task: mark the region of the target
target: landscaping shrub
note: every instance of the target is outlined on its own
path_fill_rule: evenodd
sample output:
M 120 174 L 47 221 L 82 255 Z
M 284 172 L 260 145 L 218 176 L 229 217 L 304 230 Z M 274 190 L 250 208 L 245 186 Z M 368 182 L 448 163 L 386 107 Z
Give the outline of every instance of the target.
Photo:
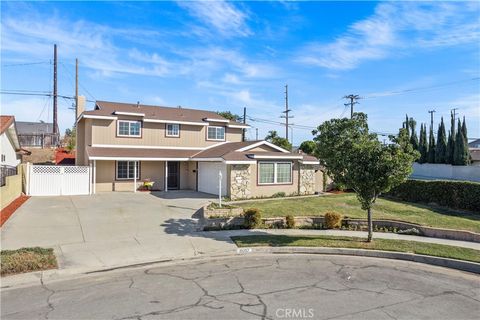
M 274 194 L 273 193 L 272 198 L 274 198 L 285 197 L 286 195 L 286 193 L 284 192 L 278 192 Z
M 295 228 L 295 221 L 293 216 L 291 215 L 287 215 L 286 218 L 286 226 L 288 229 L 292 229 Z
M 474 211 L 480 213 L 480 183 L 457 181 L 439 181 L 407 180 L 406 182 L 396 187 L 386 194 L 404 201 L 426 203 L 433 203 L 455 209 L 464 209 Z
M 38 247 L 32 248 L 23 248 L 16 250 L 1 250 L 1 276 L 13 274 L 50 269 L 57 267 L 57 262 L 52 248 L 47 249 Z
M 329 229 L 338 228 L 341 226 L 342 221 L 342 217 L 339 213 L 335 212 L 326 212 L 324 216 L 324 224 L 325 228 Z
M 250 208 L 245 211 L 244 216 L 244 224 L 246 228 L 251 229 L 257 228 L 261 226 L 262 222 L 261 214 L 259 210 L 255 208 Z

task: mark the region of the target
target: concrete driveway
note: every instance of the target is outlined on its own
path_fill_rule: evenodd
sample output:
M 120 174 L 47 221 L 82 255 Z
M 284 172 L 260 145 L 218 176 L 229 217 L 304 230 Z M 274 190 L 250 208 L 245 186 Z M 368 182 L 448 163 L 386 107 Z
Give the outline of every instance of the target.
M 210 200 L 212 196 L 196 192 L 182 191 L 174 191 L 166 193 L 101 193 L 89 196 L 33 197 L 20 207 L 1 229 L 2 249 L 13 249 L 24 247 L 38 246 L 55 248 L 61 268 L 95 269 L 174 258 L 191 257 L 203 252 L 213 253 L 235 250 L 235 246 L 229 241 L 217 241 L 211 238 L 197 237 L 192 241 L 192 232 L 196 227 L 196 213 L 199 208 Z

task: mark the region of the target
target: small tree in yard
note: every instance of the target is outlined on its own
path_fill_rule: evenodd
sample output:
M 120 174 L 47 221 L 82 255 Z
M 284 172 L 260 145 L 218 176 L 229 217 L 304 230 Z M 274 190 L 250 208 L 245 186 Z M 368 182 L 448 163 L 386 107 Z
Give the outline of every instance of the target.
M 307 141 L 304 141 L 300 144 L 299 149 L 300 150 L 305 153 L 310 155 L 313 154 L 316 146 L 315 142 L 310 140 L 305 140 Z
M 383 193 L 405 181 L 412 171 L 412 164 L 419 156 L 418 151 L 414 150 L 409 140 L 406 128 L 401 128 L 398 137 L 390 137 L 392 144 L 381 144 L 376 134 L 369 133 L 366 114 L 361 113 L 355 113 L 352 119 L 334 119 L 325 122 L 314 131 L 315 136 L 314 140 L 317 144 L 316 155 L 325 167 L 328 174 L 335 182 L 343 184 L 355 191 L 363 210 L 367 210 L 368 224 L 368 241 L 372 241 L 372 208 L 377 198 Z
M 278 131 L 272 130 L 274 131 L 269 131 L 268 135 L 265 138 L 265 140 L 270 142 L 282 148 L 290 151 L 292 148 L 292 146 L 290 142 L 285 138 L 280 137 L 277 132 Z

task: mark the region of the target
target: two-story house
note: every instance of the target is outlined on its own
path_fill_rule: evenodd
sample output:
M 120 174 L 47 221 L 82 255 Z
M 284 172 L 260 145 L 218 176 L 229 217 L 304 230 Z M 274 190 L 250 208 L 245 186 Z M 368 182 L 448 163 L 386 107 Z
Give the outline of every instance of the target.
M 270 196 L 278 192 L 289 194 L 311 194 L 315 192 L 315 165 L 319 164 L 315 157 L 292 153 L 266 141 L 242 141 L 242 130 L 249 128 L 246 124 L 230 121 L 214 112 L 180 107 L 175 108 L 101 101 L 97 101 L 94 110 L 84 111 L 80 103 L 77 118 L 77 152 L 76 165 L 92 165 L 93 192 L 108 191 L 136 191 L 147 179 L 154 182 L 153 190 L 189 189 L 217 195 L 221 184 L 222 195 L 235 199 L 263 196 Z

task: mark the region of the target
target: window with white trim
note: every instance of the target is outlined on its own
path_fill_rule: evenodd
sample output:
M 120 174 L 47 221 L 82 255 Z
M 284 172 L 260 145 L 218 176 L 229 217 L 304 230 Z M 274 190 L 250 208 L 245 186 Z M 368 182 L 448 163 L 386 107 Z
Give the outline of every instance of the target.
M 292 162 L 258 162 L 258 184 L 288 184 L 292 183 Z
M 224 141 L 225 139 L 225 127 L 212 126 L 208 126 L 207 131 L 207 139 L 210 140 L 215 140 Z
M 180 135 L 180 125 L 178 124 L 167 124 L 166 127 L 166 136 L 169 137 L 179 137 Z
M 134 137 L 140 137 L 141 135 L 141 121 L 118 120 L 117 123 L 117 136 Z
M 123 180 L 132 179 L 133 181 L 134 175 L 134 171 L 135 161 L 117 161 L 116 172 L 116 179 L 119 180 L 125 179 Z M 140 168 L 139 161 L 137 161 L 136 164 L 137 168 L 136 169 L 136 178 L 139 179 L 140 177 Z

